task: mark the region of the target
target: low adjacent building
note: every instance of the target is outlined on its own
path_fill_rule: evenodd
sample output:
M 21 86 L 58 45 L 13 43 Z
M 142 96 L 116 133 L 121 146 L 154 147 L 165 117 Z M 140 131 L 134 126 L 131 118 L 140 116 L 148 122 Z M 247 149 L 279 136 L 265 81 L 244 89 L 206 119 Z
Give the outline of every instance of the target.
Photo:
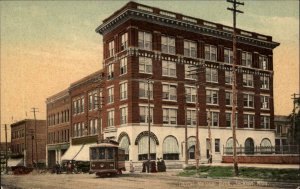
M 12 124 L 11 125 L 11 158 L 9 159 L 9 165 L 12 166 L 19 165 L 23 165 L 29 167 L 33 167 L 33 165 L 37 163 L 40 164 L 46 164 L 46 122 L 47 121 L 43 120 L 25 119 Z M 10 163 L 15 163 L 11 165 Z

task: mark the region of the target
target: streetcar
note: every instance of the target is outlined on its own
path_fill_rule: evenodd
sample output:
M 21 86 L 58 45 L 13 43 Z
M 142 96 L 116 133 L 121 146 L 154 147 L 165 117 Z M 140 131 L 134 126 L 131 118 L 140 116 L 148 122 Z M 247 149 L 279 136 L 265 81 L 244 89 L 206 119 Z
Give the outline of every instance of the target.
M 96 173 L 95 174 L 100 177 L 105 176 L 114 176 L 120 174 L 122 174 L 122 171 L 125 171 L 125 150 L 119 147 L 118 143 L 114 141 L 110 140 L 107 140 L 95 145 L 94 145 L 90 147 L 90 174 Z

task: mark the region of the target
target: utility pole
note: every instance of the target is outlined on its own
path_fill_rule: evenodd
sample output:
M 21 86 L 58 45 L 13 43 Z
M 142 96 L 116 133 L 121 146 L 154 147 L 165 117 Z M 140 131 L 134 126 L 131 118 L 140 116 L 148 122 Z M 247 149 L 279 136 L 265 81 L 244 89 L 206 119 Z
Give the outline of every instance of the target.
M 34 133 L 33 129 L 29 129 L 28 132 L 29 130 L 28 134 L 29 133 L 31 137 L 31 162 L 33 168 L 34 166 L 34 162 L 33 149 L 34 145 L 33 144 L 34 137 Z
M 35 130 L 34 128 L 35 132 L 34 130 L 35 135 L 34 133 L 35 137 L 34 135 L 35 141 L 35 153 L 36 153 L 35 155 L 36 159 L 35 157 L 36 161 L 36 167 L 38 170 L 38 152 L 37 148 L 38 150 L 37 139 L 37 132 L 36 117 L 36 112 L 38 112 L 38 109 L 33 107 L 31 112 L 33 112 L 34 116 L 34 126 Z
M 231 120 L 232 124 L 233 142 L 233 157 L 234 171 L 234 175 L 237 176 L 238 176 L 238 164 L 237 160 L 236 143 L 236 121 L 235 123 L 236 115 L 237 94 L 236 89 L 236 70 L 237 58 L 236 35 L 236 14 L 239 13 L 243 13 L 243 11 L 237 10 L 237 7 L 240 5 L 244 5 L 244 3 L 243 2 L 239 2 L 235 0 L 228 0 L 226 1 L 233 4 L 233 8 L 228 8 L 226 9 L 233 12 L 233 56 L 232 75 L 233 79 L 232 90 L 232 96 L 233 100 L 232 107 L 232 116 Z
M 199 149 L 199 96 L 198 92 L 199 88 L 199 78 L 197 75 L 196 90 L 196 143 L 195 152 L 196 166 L 197 173 L 199 169 L 199 158 L 200 154 Z
M 149 174 L 150 170 L 150 118 L 151 114 L 150 109 L 150 78 L 147 78 L 147 82 L 148 86 L 147 85 L 148 91 L 147 95 L 148 97 L 148 165 L 147 163 L 148 168 L 148 170 L 147 168 Z
M 7 124 L 5 124 L 5 143 L 6 147 L 5 154 L 5 161 L 6 169 L 6 173 L 8 173 L 8 150 L 7 135 Z
M 185 151 L 185 165 L 188 166 L 188 150 L 187 137 L 188 139 L 187 134 L 187 110 L 186 101 L 185 103 L 185 149 L 184 147 Z M 191 114 L 191 119 L 192 117 L 192 112 Z M 191 125 L 192 123 L 192 118 L 191 120 Z
M 299 94 L 294 93 L 292 96 L 293 104 L 293 111 L 292 115 L 293 114 L 292 127 L 292 131 L 291 135 L 292 139 L 291 141 L 293 146 L 295 143 L 295 123 L 296 119 L 295 121 L 296 113 L 296 102 L 299 98 Z M 298 95 L 298 99 L 297 97 Z
M 211 129 L 211 112 L 209 108 L 208 113 L 208 119 L 207 117 L 208 125 L 208 130 L 209 146 L 209 160 L 208 160 L 211 165 L 212 161 L 212 144 Z
M 196 138 L 195 153 L 196 167 L 197 173 L 199 170 L 199 161 L 200 157 L 199 144 L 199 111 L 199 87 L 200 83 L 199 79 L 200 69 L 203 68 L 203 65 L 195 65 L 196 69 L 194 70 L 190 70 L 190 72 L 194 72 L 195 70 L 195 73 L 191 73 L 190 75 L 192 75 L 196 74 L 195 89 L 196 87 L 196 98 L 195 102 L 196 114 Z

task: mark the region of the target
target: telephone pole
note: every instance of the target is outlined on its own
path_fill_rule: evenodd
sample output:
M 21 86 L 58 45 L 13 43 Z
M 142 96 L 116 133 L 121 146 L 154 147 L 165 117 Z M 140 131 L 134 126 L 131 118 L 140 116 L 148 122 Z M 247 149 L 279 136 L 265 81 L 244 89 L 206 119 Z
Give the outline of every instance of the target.
M 148 103 L 148 165 L 147 163 L 148 169 L 147 168 L 149 174 L 150 172 L 150 159 L 151 161 L 150 154 L 151 156 L 150 152 L 151 148 L 150 150 L 150 131 L 151 133 L 150 127 L 151 123 L 150 116 L 151 118 L 150 102 L 150 78 L 147 78 L 147 83 L 148 87 L 147 85 L 148 93 L 147 91 Z
M 35 155 L 36 163 L 36 167 L 38 170 L 38 152 L 37 147 L 38 149 L 37 140 L 37 132 L 36 117 L 36 112 L 38 112 L 38 109 L 33 107 L 31 112 L 33 112 L 34 116 L 34 124 L 35 130 L 34 128 L 35 132 L 34 130 L 35 134 L 34 133 L 35 142 Z
M 211 129 L 211 112 L 209 108 L 208 111 L 208 119 L 207 117 L 208 125 L 208 137 L 209 147 L 208 145 L 209 149 L 209 164 L 213 163 L 212 162 L 212 144 Z
M 5 162 L 6 170 L 5 168 L 7 174 L 8 172 L 8 150 L 7 135 L 7 124 L 5 124 L 5 143 L 6 147 L 5 154 Z
M 234 171 L 234 175 L 237 176 L 238 176 L 238 164 L 237 160 L 236 143 L 236 121 L 235 123 L 236 115 L 237 94 L 236 87 L 236 70 L 237 58 L 236 35 L 237 37 L 236 30 L 236 14 L 239 13 L 243 13 L 243 11 L 237 10 L 237 7 L 240 5 L 244 5 L 244 3 L 243 2 L 239 2 L 235 0 L 227 0 L 227 2 L 232 3 L 233 7 L 234 8 L 228 8 L 226 9 L 233 12 L 233 56 L 232 75 L 233 79 L 232 88 L 232 96 L 233 100 L 232 107 L 232 114 L 231 121 L 232 125 L 233 145 L 233 157 Z
M 292 116 L 293 114 L 292 126 L 291 141 L 292 145 L 295 145 L 295 127 L 296 119 L 295 121 L 296 111 L 296 103 L 299 99 L 300 98 L 299 94 L 294 93 L 292 96 L 293 104 L 293 111 Z

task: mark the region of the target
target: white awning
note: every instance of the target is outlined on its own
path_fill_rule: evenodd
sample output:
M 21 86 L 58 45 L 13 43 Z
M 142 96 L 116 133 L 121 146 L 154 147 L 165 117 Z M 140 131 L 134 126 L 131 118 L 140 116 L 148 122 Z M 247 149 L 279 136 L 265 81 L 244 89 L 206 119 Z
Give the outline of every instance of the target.
M 71 145 L 61 158 L 61 160 L 73 160 L 82 149 L 84 145 Z
M 7 164 L 8 162 L 8 167 L 17 166 L 23 166 L 24 164 L 23 158 L 20 158 L 16 159 L 8 159 L 8 161 Z
M 78 154 L 74 157 L 74 160 L 79 161 L 90 161 L 89 152 L 90 145 L 91 146 L 97 144 L 95 143 L 91 143 L 89 144 L 85 144 Z

